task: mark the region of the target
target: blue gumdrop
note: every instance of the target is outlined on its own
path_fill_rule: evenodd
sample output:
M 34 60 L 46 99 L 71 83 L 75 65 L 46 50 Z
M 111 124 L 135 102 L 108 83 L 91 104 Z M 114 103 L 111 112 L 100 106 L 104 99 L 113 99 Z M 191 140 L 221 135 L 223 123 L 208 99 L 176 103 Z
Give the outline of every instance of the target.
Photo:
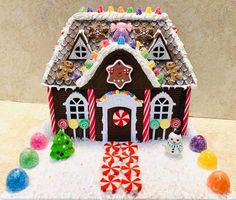
M 89 7 L 87 8 L 87 12 L 93 12 L 93 9 Z
M 117 43 L 120 45 L 124 45 L 125 43 L 125 38 L 122 36 L 121 35 L 118 39 Z
M 139 8 L 136 10 L 136 15 L 141 15 L 142 14 L 142 10 L 143 9 Z
M 81 73 L 77 71 L 75 71 L 72 76 L 72 80 L 77 81 L 80 77 L 81 79 Z
M 29 184 L 29 178 L 27 174 L 24 169 L 18 168 L 14 168 L 16 169 L 11 170 L 8 174 L 6 182 L 6 188 L 8 192 L 12 192 L 13 193 L 21 191 L 25 189 Z
M 131 42 L 130 45 L 133 49 L 136 49 L 136 46 L 137 42 L 135 40 Z

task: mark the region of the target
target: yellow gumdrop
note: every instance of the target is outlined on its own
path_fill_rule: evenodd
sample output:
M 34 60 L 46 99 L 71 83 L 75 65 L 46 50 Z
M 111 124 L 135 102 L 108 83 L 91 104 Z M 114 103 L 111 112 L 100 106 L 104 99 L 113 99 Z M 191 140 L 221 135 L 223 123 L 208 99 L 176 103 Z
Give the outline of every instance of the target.
M 146 7 L 146 13 L 151 14 L 152 12 L 152 8 L 150 7 Z
M 113 6 L 109 6 L 108 9 L 108 11 L 109 13 L 114 12 L 114 7 Z
M 149 62 L 148 65 L 149 68 L 152 69 L 155 67 L 155 62 L 153 60 Z
M 215 169 L 217 166 L 217 159 L 216 155 L 211 151 L 209 150 L 205 150 L 201 152 L 199 156 L 197 161 L 199 166 L 205 169 L 212 170 L 210 169 Z
M 136 49 L 140 49 L 141 44 L 138 40 L 136 43 Z

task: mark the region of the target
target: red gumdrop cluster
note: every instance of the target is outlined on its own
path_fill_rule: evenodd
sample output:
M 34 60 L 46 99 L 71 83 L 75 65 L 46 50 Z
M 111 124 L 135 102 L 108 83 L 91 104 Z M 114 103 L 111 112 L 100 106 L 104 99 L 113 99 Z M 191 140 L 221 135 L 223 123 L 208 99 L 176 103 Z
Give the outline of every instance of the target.
M 48 140 L 46 136 L 44 134 L 37 132 L 39 133 L 35 133 L 31 138 L 30 143 L 31 147 L 35 150 L 41 150 L 46 148 L 48 144 Z

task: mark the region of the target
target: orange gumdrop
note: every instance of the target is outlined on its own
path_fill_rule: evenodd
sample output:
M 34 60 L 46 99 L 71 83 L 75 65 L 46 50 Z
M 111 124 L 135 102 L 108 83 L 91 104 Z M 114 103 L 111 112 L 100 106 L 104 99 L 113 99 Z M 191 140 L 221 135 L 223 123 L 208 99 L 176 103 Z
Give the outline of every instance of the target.
M 230 180 L 228 176 L 225 172 L 219 170 L 214 172 L 208 177 L 207 182 L 208 187 L 214 192 L 222 195 L 230 192 Z

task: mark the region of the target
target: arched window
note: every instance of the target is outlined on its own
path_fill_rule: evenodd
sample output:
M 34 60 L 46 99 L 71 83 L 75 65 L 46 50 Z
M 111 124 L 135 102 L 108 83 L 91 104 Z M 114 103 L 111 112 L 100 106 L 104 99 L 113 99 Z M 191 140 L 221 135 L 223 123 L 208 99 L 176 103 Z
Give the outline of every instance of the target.
M 80 93 L 76 92 L 74 92 L 68 97 L 65 103 L 62 104 L 65 106 L 66 106 L 66 111 L 68 121 L 70 119 L 81 119 L 88 118 L 88 105 L 87 101 Z
M 157 119 L 161 120 L 164 119 L 168 119 L 170 120 L 172 116 L 173 112 L 173 106 L 176 105 L 173 101 L 171 97 L 166 93 L 165 92 L 161 92 L 161 93 L 156 95 L 153 99 L 151 103 L 151 118 L 153 119 Z

